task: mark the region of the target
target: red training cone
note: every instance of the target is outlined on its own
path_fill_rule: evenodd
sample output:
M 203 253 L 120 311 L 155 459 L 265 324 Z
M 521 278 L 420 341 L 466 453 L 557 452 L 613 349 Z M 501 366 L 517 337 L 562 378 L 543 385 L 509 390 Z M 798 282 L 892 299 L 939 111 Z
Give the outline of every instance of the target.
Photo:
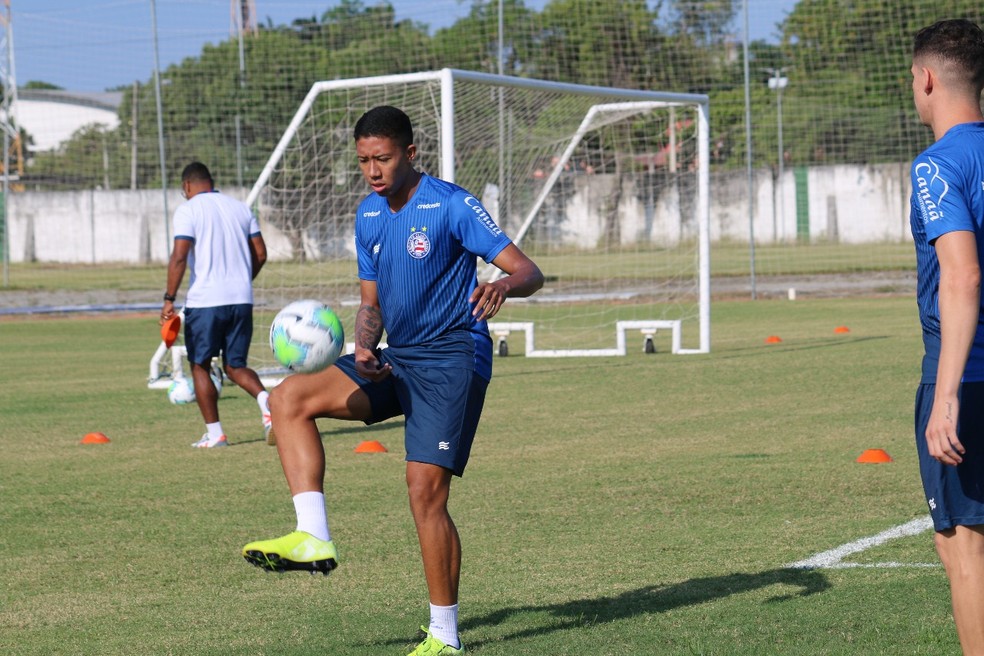
M 109 443 L 110 439 L 104 434 L 100 432 L 90 432 L 84 436 L 80 443 L 83 444 L 94 444 Z
M 373 440 L 369 441 L 362 441 L 355 449 L 355 453 L 370 453 L 387 452 L 387 449 L 378 441 Z
M 870 463 L 872 464 L 893 462 L 893 460 L 885 450 L 881 449 L 867 449 L 857 458 L 856 462 L 861 463 Z

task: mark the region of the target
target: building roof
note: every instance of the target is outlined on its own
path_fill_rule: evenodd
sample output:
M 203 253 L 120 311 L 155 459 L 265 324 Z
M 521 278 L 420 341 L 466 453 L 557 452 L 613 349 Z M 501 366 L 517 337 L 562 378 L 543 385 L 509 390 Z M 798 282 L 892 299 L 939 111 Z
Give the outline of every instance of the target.
M 56 149 L 80 129 L 89 125 L 100 125 L 111 130 L 119 126 L 118 110 L 123 96 L 123 92 L 77 92 L 61 90 L 35 89 L 19 89 L 17 102 L 12 112 L 16 121 L 32 139 L 30 149 L 36 152 Z

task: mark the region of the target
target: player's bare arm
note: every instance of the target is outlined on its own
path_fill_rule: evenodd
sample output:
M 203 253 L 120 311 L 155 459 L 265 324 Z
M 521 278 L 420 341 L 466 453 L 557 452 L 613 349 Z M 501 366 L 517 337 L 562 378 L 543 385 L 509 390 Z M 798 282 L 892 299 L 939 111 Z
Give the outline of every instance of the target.
M 933 408 L 926 432 L 927 445 L 931 456 L 944 464 L 955 465 L 960 463 L 965 450 L 956 433 L 959 404 L 957 396 L 961 379 L 976 331 L 979 317 L 981 273 L 974 234 L 968 231 L 954 231 L 938 238 L 935 245 L 940 266 L 939 306 L 941 325 L 941 346 Z
M 175 239 L 168 265 L 165 294 L 175 295 L 180 287 L 187 267 L 187 263 L 192 243 L 186 239 Z M 173 301 L 164 300 L 159 322 L 162 326 L 164 322 L 174 314 Z
M 267 260 L 267 251 L 264 239 L 261 235 L 250 238 L 249 242 L 252 264 L 252 278 L 255 279 Z
M 480 283 L 473 292 L 469 300 L 474 306 L 472 314 L 477 320 L 490 319 L 497 314 L 508 297 L 528 297 L 540 289 L 544 282 L 544 277 L 537 265 L 514 244 L 509 244 L 491 263 L 509 275 L 495 281 Z
M 355 329 L 355 369 L 358 374 L 370 380 L 377 381 L 382 379 L 389 375 L 391 367 L 387 365 L 380 365 L 376 355 L 376 349 L 382 337 L 383 331 L 383 320 L 375 282 L 369 281 L 361 281 L 361 304 L 356 316 Z

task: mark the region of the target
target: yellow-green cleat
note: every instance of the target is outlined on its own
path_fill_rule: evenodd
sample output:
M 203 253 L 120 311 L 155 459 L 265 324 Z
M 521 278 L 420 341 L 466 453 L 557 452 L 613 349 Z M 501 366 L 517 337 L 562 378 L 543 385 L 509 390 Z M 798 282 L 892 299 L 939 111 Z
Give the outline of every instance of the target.
M 450 656 L 463 654 L 465 650 L 463 644 L 458 648 L 451 647 L 432 635 L 427 627 L 421 626 L 421 630 L 427 634 L 426 637 L 408 656 Z
M 338 566 L 337 551 L 332 541 L 324 541 L 302 531 L 295 531 L 287 535 L 276 539 L 251 542 L 243 547 L 242 554 L 248 563 L 266 570 L 279 572 L 292 571 L 306 571 L 312 574 L 321 573 L 326 576 Z

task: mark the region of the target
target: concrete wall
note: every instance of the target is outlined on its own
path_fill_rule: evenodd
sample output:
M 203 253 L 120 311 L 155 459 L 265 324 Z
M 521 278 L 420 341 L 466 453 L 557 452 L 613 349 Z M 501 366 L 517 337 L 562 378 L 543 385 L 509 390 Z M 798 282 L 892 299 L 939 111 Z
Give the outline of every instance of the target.
M 770 169 L 755 170 L 753 177 L 753 227 L 749 228 L 748 180 L 744 172 L 711 175 L 711 240 L 748 241 L 753 234 L 756 243 L 767 244 L 808 239 L 855 243 L 911 240 L 908 228 L 908 200 L 910 189 L 907 165 L 894 164 L 874 166 L 835 166 L 786 171 L 778 188 Z M 9 253 L 11 262 L 122 263 L 164 263 L 169 255 L 170 218 L 166 222 L 161 190 L 117 191 L 92 190 L 75 192 L 28 192 L 11 194 L 8 206 Z M 647 241 L 670 244 L 697 236 L 693 190 L 673 186 L 651 199 L 628 183 L 617 189 L 618 180 L 610 175 L 583 176 L 574 181 L 564 202 L 543 207 L 535 228 L 537 236 L 575 245 L 593 246 L 605 238 L 624 243 Z M 286 236 L 263 220 L 264 210 L 260 208 L 261 226 L 272 261 L 294 256 Z M 168 193 L 168 212 L 172 212 L 183 201 L 176 190 Z M 305 238 L 307 256 L 316 257 L 320 249 Z M 247 189 L 224 190 L 244 200 Z M 506 232 L 514 233 L 507 221 Z

